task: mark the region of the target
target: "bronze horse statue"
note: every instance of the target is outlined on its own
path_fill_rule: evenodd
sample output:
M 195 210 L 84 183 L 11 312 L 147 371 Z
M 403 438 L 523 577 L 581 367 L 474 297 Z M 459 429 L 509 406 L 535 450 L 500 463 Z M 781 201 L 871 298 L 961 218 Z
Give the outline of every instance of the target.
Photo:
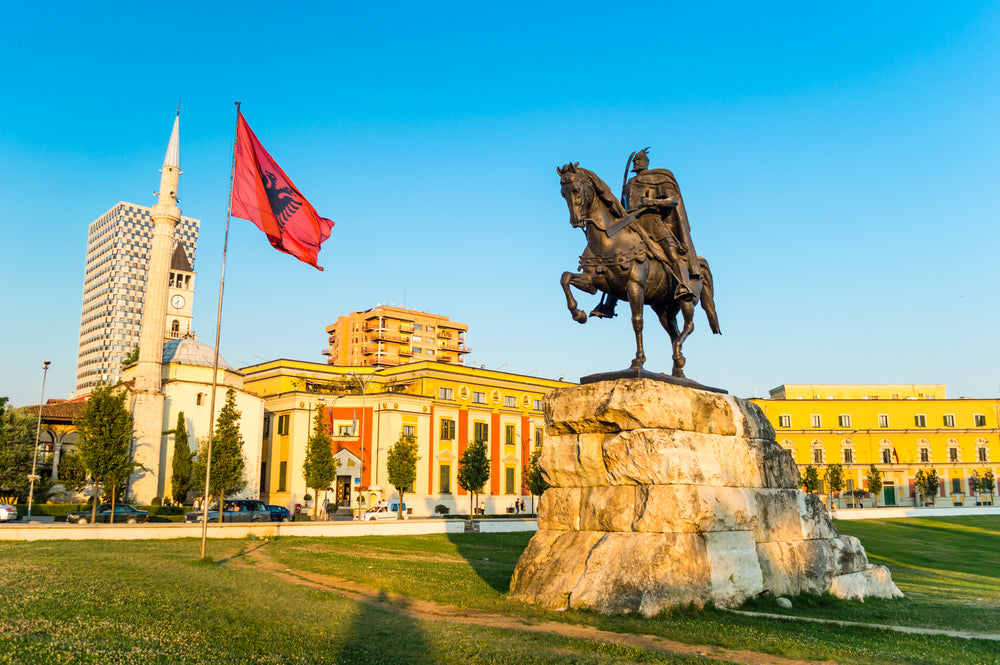
M 654 258 L 647 235 L 634 228 L 635 223 L 624 222 L 625 210 L 607 185 L 594 173 L 573 163 L 556 169 L 560 176 L 562 195 L 568 204 L 571 226 L 584 229 L 588 244 L 580 258 L 580 273 L 563 272 L 561 282 L 573 319 L 581 323 L 587 322 L 587 314 L 580 309 L 570 290 L 571 286 L 590 294 L 600 291 L 629 303 L 636 342 L 636 355 L 631 364 L 632 370 L 642 370 L 645 360 L 642 335 L 644 304 L 651 307 L 671 339 L 673 364 L 672 376 L 684 378 L 685 359 L 681 347 L 694 328 L 694 311 L 699 300 L 706 313 L 712 333 L 721 334 L 714 303 L 712 276 L 706 259 L 698 257 L 701 275 L 691 280 L 692 297 L 679 300 L 675 297 L 677 282 L 669 266 Z M 683 328 L 679 329 L 676 316 L 680 312 L 683 316 Z

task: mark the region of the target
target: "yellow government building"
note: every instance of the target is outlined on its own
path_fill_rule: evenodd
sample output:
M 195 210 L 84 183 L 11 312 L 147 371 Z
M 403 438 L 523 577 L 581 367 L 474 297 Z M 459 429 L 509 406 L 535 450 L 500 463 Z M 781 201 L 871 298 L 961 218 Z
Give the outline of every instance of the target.
M 306 487 L 301 468 L 315 415 L 321 408 L 333 442 L 334 457 L 340 462 L 338 478 L 325 497 L 331 502 L 357 509 L 362 498 L 365 508 L 396 495 L 387 473 L 387 451 L 402 435 L 413 434 L 419 446 L 416 482 L 403 498 L 414 516 L 430 516 L 440 504 L 452 513 L 469 511 L 470 496 L 457 485 L 458 462 L 470 443 L 479 438 L 487 442 L 491 464 L 489 480 L 481 495 L 482 507 L 487 514 L 507 513 L 517 498 L 532 506 L 522 473 L 534 448 L 542 444 L 544 433 L 542 398 L 553 389 L 570 383 L 445 362 L 427 361 L 384 367 L 334 365 L 292 360 L 276 360 L 244 368 L 245 389 L 263 399 L 265 405 L 260 456 L 260 498 L 269 503 L 290 506 L 305 504 L 304 495 L 313 491 Z
M 1000 450 L 1000 399 L 947 399 L 945 385 L 870 385 L 786 384 L 771 390 L 769 399 L 753 399 L 774 426 L 777 442 L 791 452 L 801 470 L 810 464 L 818 468 L 820 477 L 824 477 L 827 465 L 837 463 L 844 465 L 845 490 L 866 489 L 869 465 L 874 464 L 882 472 L 884 487 L 878 498 L 879 506 L 916 506 L 914 479 L 918 470 L 936 470 L 941 481 L 936 506 L 976 505 L 977 498 L 970 494 L 969 478 L 975 473 L 981 478 L 988 469 L 996 476 L 1000 474 L 997 461 Z

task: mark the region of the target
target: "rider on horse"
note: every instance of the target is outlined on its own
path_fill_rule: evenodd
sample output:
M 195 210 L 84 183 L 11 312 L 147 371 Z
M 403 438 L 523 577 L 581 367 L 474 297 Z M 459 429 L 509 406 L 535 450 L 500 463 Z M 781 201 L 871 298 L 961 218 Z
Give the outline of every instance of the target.
M 691 282 L 700 278 L 700 266 L 691 237 L 689 224 L 677 181 L 668 169 L 650 169 L 646 148 L 630 156 L 634 176 L 624 183 L 621 200 L 627 214 L 608 234 L 612 235 L 630 225 L 642 238 L 653 259 L 657 260 L 678 281 L 674 296 L 678 301 L 698 299 Z M 617 301 L 614 297 L 605 295 L 601 303 L 591 313 L 591 317 L 612 318 Z

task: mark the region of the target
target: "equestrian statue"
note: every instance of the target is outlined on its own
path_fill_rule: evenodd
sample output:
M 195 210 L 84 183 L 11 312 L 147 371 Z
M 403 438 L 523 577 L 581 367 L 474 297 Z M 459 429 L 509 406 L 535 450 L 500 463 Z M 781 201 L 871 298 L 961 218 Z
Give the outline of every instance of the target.
M 602 301 L 589 315 L 596 318 L 613 318 L 618 300 L 625 300 L 629 303 L 636 342 L 636 354 L 630 369 L 642 371 L 645 360 L 642 332 L 644 304 L 651 307 L 672 341 L 673 377 L 683 378 L 685 361 L 682 351 L 683 343 L 693 330 L 694 309 L 699 302 L 705 311 L 713 334 L 721 334 L 714 303 L 712 275 L 706 260 L 696 254 L 684 205 L 676 179 L 668 169 L 648 169 L 647 148 L 629 155 L 620 201 L 596 174 L 573 163 L 556 169 L 560 176 L 561 192 L 568 205 L 571 226 L 584 229 L 588 244 L 580 258 L 580 273 L 563 272 L 561 282 L 573 319 L 584 324 L 589 316 L 579 307 L 570 290 L 571 286 L 590 294 L 602 291 Z M 683 327 L 679 329 L 676 317 L 679 312 L 683 317 Z

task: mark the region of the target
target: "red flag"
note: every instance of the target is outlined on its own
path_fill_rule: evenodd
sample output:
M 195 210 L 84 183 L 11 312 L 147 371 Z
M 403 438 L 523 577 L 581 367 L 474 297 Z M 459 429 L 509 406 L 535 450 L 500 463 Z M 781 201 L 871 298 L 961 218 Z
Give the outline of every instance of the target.
M 334 222 L 319 215 L 267 152 L 249 127 L 239 110 L 232 181 L 231 215 L 250 221 L 266 234 L 273 247 L 323 271 L 317 262 L 321 245 L 330 235 Z

